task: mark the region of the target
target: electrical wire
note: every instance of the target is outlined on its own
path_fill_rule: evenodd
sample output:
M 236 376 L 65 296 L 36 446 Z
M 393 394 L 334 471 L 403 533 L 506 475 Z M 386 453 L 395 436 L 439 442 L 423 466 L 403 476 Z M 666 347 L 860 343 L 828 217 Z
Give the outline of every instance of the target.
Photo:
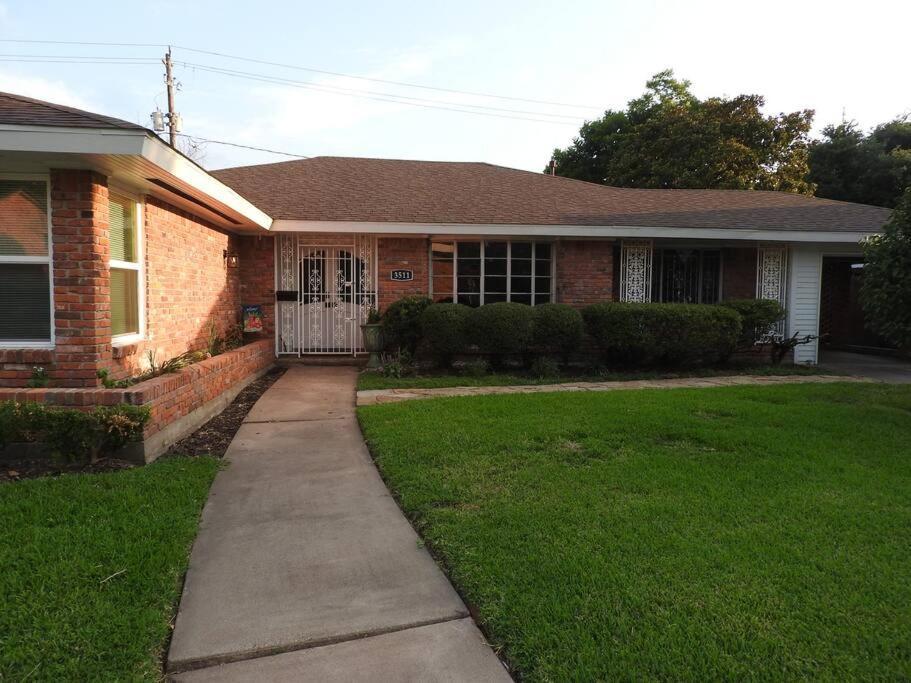
M 442 87 L 355 75 L 278 62 L 274 62 L 220 52 L 179 45 L 159 43 L 126 43 L 74 41 L 0 39 L 0 42 L 16 43 L 127 47 L 168 47 L 180 50 L 241 61 L 340 77 L 412 88 L 416 88 L 463 95 L 579 109 L 602 112 L 603 108 L 598 106 L 519 97 Z
M 310 159 L 313 157 L 265 148 L 218 140 L 210 139 L 188 134 L 176 133 L 177 136 L 184 137 L 192 141 L 198 141 L 206 143 L 216 144 L 275 154 L 304 159 Z

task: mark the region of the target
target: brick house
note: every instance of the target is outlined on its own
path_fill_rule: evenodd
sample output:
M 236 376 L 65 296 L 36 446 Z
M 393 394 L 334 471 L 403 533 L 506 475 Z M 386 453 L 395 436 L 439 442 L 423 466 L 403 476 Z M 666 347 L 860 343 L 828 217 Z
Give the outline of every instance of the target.
M 116 379 L 189 350 L 203 348 L 210 333 L 223 334 L 238 321 L 241 305 L 261 305 L 265 321 L 259 347 L 267 357 L 356 352 L 361 348 L 360 324 L 371 307 L 383 307 L 409 293 L 474 305 L 507 300 L 533 305 L 553 300 L 579 306 L 604 300 L 698 302 L 760 296 L 780 300 L 789 312 L 784 332 L 818 333 L 826 261 L 858 262 L 860 240 L 879 231 L 890 213 L 886 209 L 782 193 L 712 190 L 640 190 L 615 188 L 484 164 L 324 157 L 207 172 L 142 127 L 120 120 L 15 95 L 0 94 L 0 318 L 0 387 L 25 387 L 36 365 L 48 369 L 52 388 L 99 389 L 99 369 Z M 794 361 L 815 363 L 818 349 L 812 345 L 799 348 Z

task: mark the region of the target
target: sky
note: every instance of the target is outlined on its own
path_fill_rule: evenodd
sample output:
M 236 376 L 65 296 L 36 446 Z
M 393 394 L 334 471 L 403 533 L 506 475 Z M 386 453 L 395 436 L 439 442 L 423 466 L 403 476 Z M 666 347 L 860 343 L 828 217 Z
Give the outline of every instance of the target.
M 907 88 L 908 28 L 911 23 L 911 1 L 819 2 L 614 1 L 461 0 L 457 2 L 326 2 L 262 0 L 255 2 L 168 0 L 111 3 L 91 1 L 0 0 L 0 39 L 148 44 L 144 46 L 78 45 L 0 42 L 0 89 L 98 112 L 146 125 L 153 110 L 167 108 L 161 60 L 166 44 L 171 44 L 184 134 L 306 156 L 328 155 L 487 162 L 535 171 L 543 170 L 554 148 L 568 145 L 581 124 L 640 95 L 649 76 L 668 68 L 692 82 L 697 97 L 757 93 L 766 97 L 766 114 L 814 108 L 816 134 L 826 124 L 855 119 L 864 129 L 911 112 L 911 89 Z M 285 160 L 291 157 L 205 142 L 199 160 L 208 169 Z M 288 65 L 283 67 L 194 52 L 187 48 Z M 465 95 L 452 90 L 498 96 Z

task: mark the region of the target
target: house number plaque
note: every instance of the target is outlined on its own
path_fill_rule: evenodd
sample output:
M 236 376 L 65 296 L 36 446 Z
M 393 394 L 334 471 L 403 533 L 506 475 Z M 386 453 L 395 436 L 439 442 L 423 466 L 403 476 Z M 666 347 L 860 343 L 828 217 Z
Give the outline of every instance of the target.
M 391 271 L 390 279 L 393 281 L 411 281 L 415 278 L 412 270 L 404 269 L 396 269 Z

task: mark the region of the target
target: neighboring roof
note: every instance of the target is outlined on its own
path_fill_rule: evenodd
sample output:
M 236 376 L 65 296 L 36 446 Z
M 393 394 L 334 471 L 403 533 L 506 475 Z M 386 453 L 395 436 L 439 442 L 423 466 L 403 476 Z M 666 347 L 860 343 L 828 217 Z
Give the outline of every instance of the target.
M 14 125 L 93 128 L 107 128 L 137 130 L 146 130 L 142 126 L 122 120 L 66 106 L 43 101 L 15 94 L 0 92 L 0 124 Z
M 889 209 L 780 192 L 720 190 L 674 190 L 618 188 L 482 163 L 442 162 L 334 157 L 317 158 L 218 170 L 211 173 L 277 220 L 411 223 L 432 224 L 608 226 L 869 232 L 878 232 L 891 214 Z

